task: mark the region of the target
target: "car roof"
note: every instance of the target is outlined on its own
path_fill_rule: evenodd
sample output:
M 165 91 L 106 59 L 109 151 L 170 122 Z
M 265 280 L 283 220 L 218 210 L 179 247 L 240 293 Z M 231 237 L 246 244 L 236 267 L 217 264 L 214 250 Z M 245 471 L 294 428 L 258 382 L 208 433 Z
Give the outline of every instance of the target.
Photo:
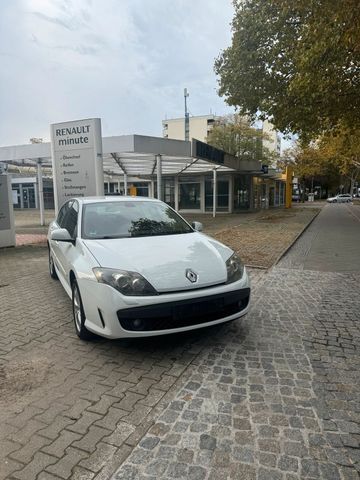
M 155 202 L 162 203 L 161 201 L 155 198 L 142 197 L 136 196 L 115 196 L 109 195 L 111 196 L 102 196 L 80 197 L 75 197 L 68 200 L 77 200 L 81 204 L 97 203 L 116 202 L 122 202 L 126 201 L 127 202 L 131 201 L 136 202 L 140 201 L 151 202 Z

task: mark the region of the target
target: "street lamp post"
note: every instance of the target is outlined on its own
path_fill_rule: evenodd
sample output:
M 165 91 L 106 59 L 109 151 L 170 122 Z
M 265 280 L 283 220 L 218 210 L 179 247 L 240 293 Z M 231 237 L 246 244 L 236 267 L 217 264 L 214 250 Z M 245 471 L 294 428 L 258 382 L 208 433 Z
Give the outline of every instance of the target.
M 187 110 L 187 97 L 189 97 L 189 92 L 188 94 L 187 88 L 184 88 L 184 93 L 185 111 L 185 141 L 189 141 L 189 114 Z

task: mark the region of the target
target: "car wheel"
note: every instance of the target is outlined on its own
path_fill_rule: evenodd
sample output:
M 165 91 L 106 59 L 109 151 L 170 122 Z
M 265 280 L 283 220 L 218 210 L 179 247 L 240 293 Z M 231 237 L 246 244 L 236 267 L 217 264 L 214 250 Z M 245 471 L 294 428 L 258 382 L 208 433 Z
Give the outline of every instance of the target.
M 84 340 L 88 340 L 93 339 L 95 335 L 90 332 L 85 326 L 85 315 L 79 288 L 75 279 L 72 284 L 72 298 L 73 316 L 75 328 L 77 334 L 80 339 Z
M 58 279 L 58 276 L 56 272 L 53 257 L 50 248 L 48 248 L 49 267 L 49 271 L 51 278 L 52 278 L 56 280 Z

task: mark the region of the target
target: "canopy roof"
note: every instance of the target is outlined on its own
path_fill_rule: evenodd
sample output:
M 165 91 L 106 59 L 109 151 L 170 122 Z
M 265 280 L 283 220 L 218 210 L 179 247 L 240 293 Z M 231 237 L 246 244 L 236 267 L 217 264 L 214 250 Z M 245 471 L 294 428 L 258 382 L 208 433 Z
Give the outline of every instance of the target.
M 138 135 L 103 137 L 103 157 L 104 173 L 115 175 L 127 174 L 131 176 L 150 176 L 156 174 L 156 157 L 161 154 L 162 175 L 175 175 L 183 172 L 190 173 L 201 173 L 216 170 L 222 172 L 235 171 L 234 164 L 235 158 L 223 152 L 223 161 L 213 160 L 211 156 L 205 158 L 194 155 L 193 143 L 185 141 Z M 39 162 L 45 167 L 51 167 L 51 146 L 49 142 L 14 146 L 0 147 L 0 161 L 19 166 L 36 166 Z M 207 146 L 211 151 L 213 147 Z

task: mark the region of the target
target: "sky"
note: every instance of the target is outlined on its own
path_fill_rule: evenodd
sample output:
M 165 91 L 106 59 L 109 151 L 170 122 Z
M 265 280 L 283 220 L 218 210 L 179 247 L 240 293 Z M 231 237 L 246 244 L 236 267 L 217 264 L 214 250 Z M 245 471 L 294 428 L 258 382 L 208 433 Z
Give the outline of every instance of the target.
M 47 141 L 50 137 L 49 124 L 58 122 L 95 117 L 101 117 L 103 136 L 130 134 L 162 136 L 162 119 L 184 116 L 184 87 L 189 90 L 188 108 L 191 115 L 214 113 L 220 115 L 233 112 L 217 94 L 217 79 L 213 70 L 214 60 L 224 48 L 230 45 L 233 8 L 230 0 L 0 0 L 0 52 L 1 58 L 0 81 L 0 146 L 28 143 L 30 138 L 39 137 Z

